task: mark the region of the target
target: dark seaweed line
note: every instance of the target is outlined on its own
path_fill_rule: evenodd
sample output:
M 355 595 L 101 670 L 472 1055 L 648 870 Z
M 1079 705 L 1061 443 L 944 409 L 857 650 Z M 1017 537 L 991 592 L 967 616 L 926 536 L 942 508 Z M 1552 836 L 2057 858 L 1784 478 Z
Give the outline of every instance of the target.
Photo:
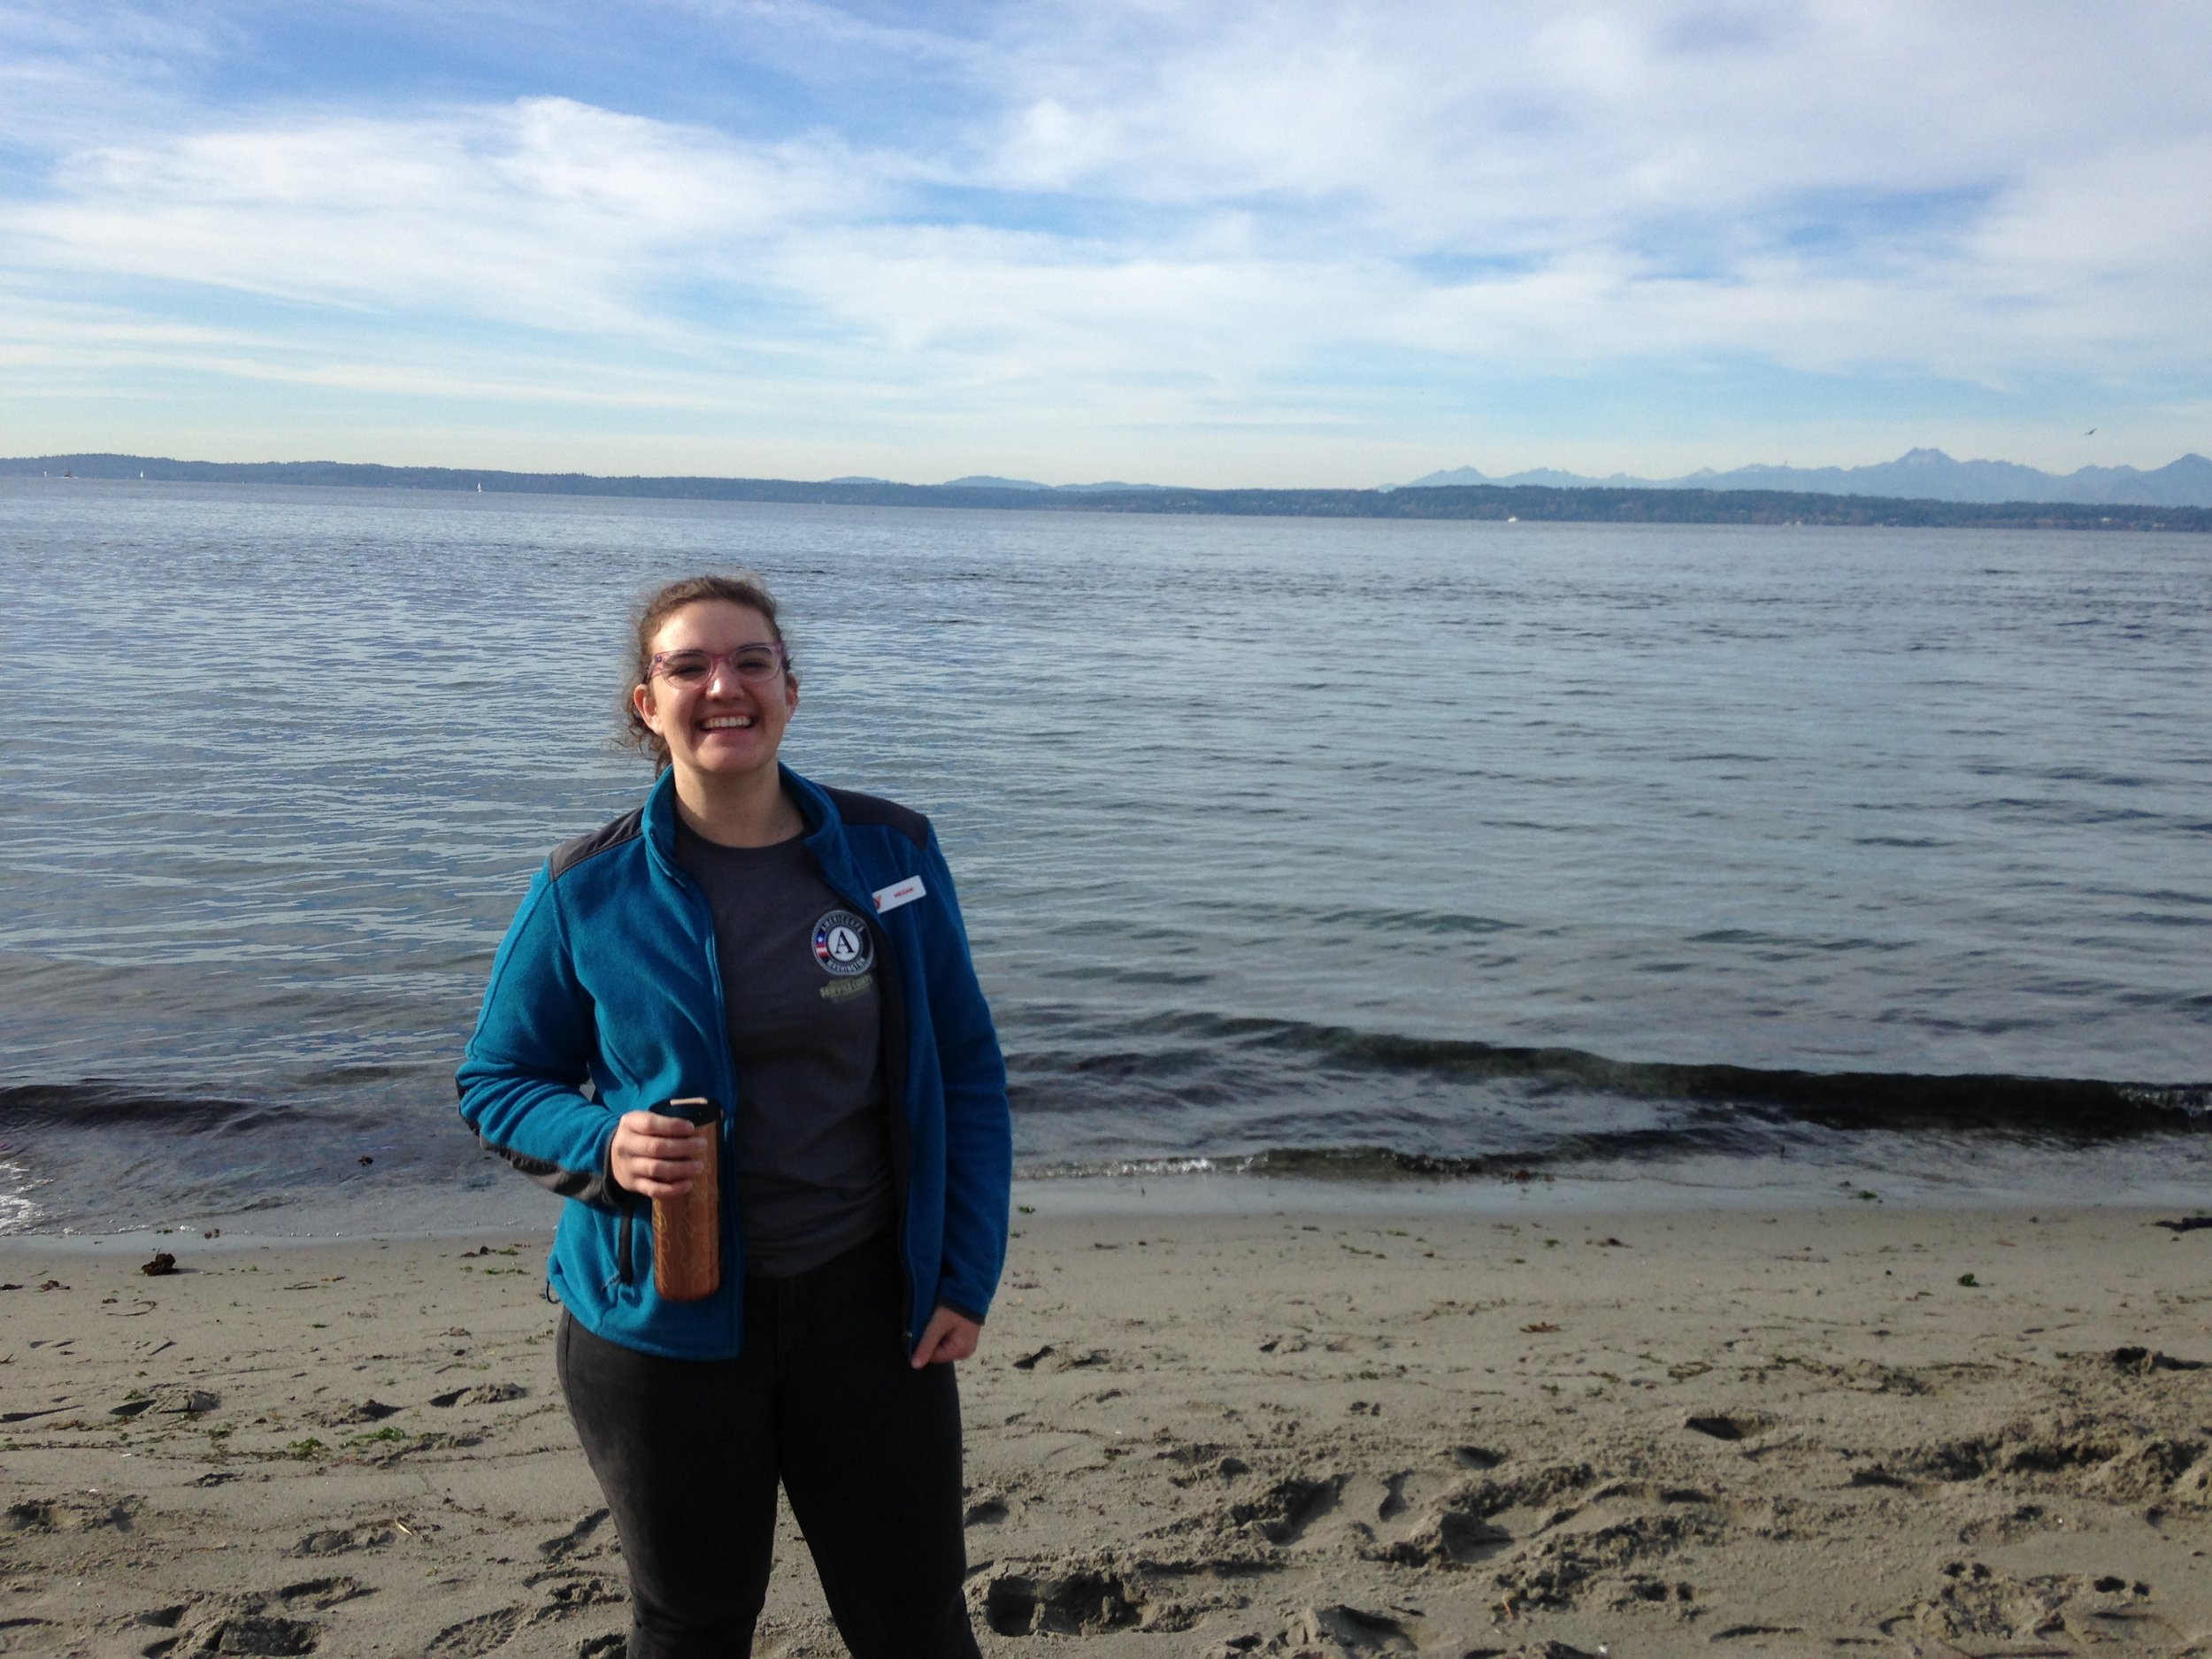
M 1298 1090 L 1310 1077 L 1356 1081 L 1361 1075 L 1411 1074 L 1472 1081 L 1491 1079 L 1701 1108 L 1707 1125 L 1789 1120 L 1847 1130 L 2032 1131 L 2087 1139 L 2212 1130 L 2212 1084 L 2144 1082 L 1991 1074 L 1843 1072 L 1621 1060 L 1569 1048 L 1513 1046 L 1362 1031 L 1356 1028 L 1194 1012 L 1162 1015 L 1132 1023 L 1122 1033 L 1150 1041 L 1110 1051 L 1032 1050 L 1010 1055 L 1018 1110 L 1048 1110 L 1055 1080 L 1077 1078 L 1135 1085 L 1189 1101 Z M 117 1079 L 0 1087 L 0 1127 L 15 1132 L 124 1124 L 179 1133 L 231 1131 L 282 1124 L 379 1125 L 385 1116 L 319 1103 L 159 1094 Z

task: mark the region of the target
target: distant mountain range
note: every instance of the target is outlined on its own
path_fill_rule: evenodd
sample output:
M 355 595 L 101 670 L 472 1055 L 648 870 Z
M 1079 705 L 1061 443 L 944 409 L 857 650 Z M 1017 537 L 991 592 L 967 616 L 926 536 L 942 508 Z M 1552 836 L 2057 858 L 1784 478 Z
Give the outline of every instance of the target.
M 657 498 L 851 506 L 1039 511 L 1664 524 L 2055 528 L 2106 531 L 2175 531 L 2212 535 L 2212 505 L 1940 499 L 1924 493 L 1910 498 L 1732 485 L 1719 488 L 1690 480 L 1658 486 L 1578 480 L 1569 485 L 1509 480 L 1465 483 L 1439 473 L 1415 488 L 1212 489 L 1108 485 L 1051 488 L 1020 481 L 968 479 L 928 487 L 851 477 L 821 481 L 697 476 L 599 476 L 328 462 L 217 463 L 113 454 L 0 457 L 0 479 L 45 480 L 35 488 L 72 489 L 92 480 L 467 492 L 472 498 L 511 494 Z M 1856 481 L 1881 469 L 1866 468 L 1839 474 Z
M 1432 488 L 1482 485 L 1616 488 L 1787 491 L 1985 503 L 2013 502 L 2212 506 L 2212 460 L 2193 452 L 2149 472 L 2129 466 L 2085 466 L 2064 476 L 1999 460 L 1957 461 L 1940 449 L 1916 447 L 1892 462 L 1846 468 L 1752 465 L 1724 472 L 1707 469 L 1675 479 L 1650 480 L 1619 474 L 1598 479 L 1547 468 L 1492 477 L 1468 466 L 1433 472 L 1397 488 Z

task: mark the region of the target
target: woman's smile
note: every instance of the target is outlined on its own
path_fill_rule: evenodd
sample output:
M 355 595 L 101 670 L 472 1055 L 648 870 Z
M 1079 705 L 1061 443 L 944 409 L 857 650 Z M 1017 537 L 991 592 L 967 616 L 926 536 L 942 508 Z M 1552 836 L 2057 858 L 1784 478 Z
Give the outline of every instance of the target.
M 692 722 L 704 741 L 726 733 L 749 733 L 755 729 L 758 723 L 754 714 L 725 711 L 704 716 Z
M 718 751 L 733 749 L 741 738 L 749 740 L 753 733 L 764 728 L 764 723 L 755 711 L 725 708 L 702 712 L 689 722 L 698 736 L 695 758 L 702 761 Z

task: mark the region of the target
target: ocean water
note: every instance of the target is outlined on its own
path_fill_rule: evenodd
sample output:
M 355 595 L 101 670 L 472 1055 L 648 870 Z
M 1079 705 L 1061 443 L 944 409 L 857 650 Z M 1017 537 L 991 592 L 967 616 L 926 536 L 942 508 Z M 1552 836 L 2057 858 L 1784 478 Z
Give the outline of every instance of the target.
M 627 605 L 654 580 L 702 568 L 759 567 L 788 605 L 803 695 L 785 754 L 803 772 L 926 810 L 945 842 L 1014 1076 L 1018 1161 L 1031 1174 L 1196 1170 L 1487 1177 L 1518 1171 L 1759 1183 L 1784 1166 L 1844 1185 L 2185 1191 L 2205 1176 L 2212 1008 L 2212 540 L 2182 535 L 1135 518 L 32 480 L 0 481 L 0 1231 L 94 1229 L 179 1219 L 493 1215 L 540 1196 L 477 1151 L 453 1114 L 450 1074 L 504 924 L 549 847 L 633 805 L 650 774 L 611 741 Z

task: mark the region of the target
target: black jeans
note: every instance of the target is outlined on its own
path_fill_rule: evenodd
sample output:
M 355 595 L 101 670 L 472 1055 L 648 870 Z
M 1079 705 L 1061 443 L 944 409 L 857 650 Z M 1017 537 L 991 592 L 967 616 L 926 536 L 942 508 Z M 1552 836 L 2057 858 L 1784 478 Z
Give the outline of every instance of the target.
M 681 1361 L 649 1355 L 598 1338 L 564 1313 L 557 1341 L 557 1371 L 581 1444 L 608 1502 L 626 1561 L 634 1604 L 628 1659 L 738 1659 L 749 1654 L 771 1575 L 777 1486 L 780 1479 L 810 1551 L 834 1620 L 855 1659 L 972 1659 L 979 1654 L 962 1594 L 965 1571 L 959 1404 L 951 1365 L 911 1369 L 902 1335 L 902 1277 L 887 1233 L 802 1276 L 745 1282 L 744 1352 L 733 1361 Z

